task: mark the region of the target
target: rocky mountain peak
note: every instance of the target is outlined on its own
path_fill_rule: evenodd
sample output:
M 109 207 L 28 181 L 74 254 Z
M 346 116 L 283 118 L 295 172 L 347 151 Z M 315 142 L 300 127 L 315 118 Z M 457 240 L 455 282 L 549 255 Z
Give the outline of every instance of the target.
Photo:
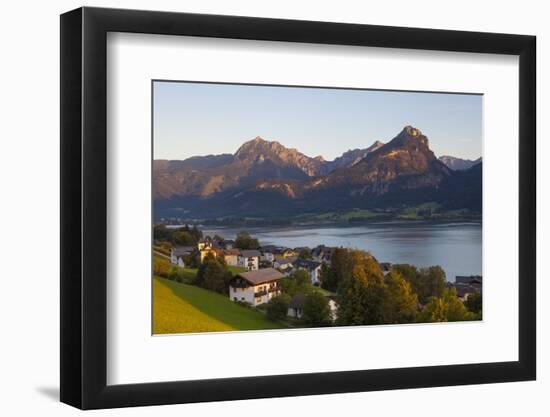
M 420 148 L 424 149 L 429 150 L 428 138 L 422 133 L 420 129 L 407 125 L 402 130 L 399 134 L 386 145 L 386 148 L 409 147 Z

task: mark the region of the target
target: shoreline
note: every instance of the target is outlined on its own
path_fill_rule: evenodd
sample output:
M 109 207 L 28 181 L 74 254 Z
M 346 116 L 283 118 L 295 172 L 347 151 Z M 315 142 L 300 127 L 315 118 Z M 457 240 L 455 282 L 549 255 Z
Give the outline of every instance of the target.
M 175 228 L 182 227 L 187 225 L 210 229 L 234 229 L 238 228 L 251 229 L 274 228 L 278 229 L 291 228 L 332 227 L 348 228 L 375 225 L 393 225 L 400 226 L 426 224 L 436 225 L 437 224 L 470 224 L 483 225 L 482 218 L 440 219 L 408 219 L 390 218 L 388 219 L 372 219 L 367 221 L 355 222 L 335 222 L 331 221 L 321 222 L 296 222 L 283 224 L 271 223 L 230 223 L 226 224 L 222 223 L 198 222 L 180 223 L 176 224 L 156 223 L 154 224 L 166 224 L 166 228 Z

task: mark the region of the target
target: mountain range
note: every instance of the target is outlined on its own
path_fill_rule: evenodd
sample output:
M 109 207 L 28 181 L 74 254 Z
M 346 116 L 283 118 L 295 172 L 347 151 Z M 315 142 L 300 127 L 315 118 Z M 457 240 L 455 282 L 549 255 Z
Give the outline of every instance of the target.
M 153 164 L 153 181 L 155 217 L 210 218 L 232 216 L 293 216 L 304 213 L 318 213 L 338 210 L 365 209 L 412 206 L 434 201 L 445 210 L 466 209 L 475 213 L 481 213 L 481 160 L 473 162 L 470 167 L 457 163 L 458 158 L 445 157 L 439 160 L 430 149 L 428 139 L 420 130 L 411 126 L 405 126 L 400 133 L 386 144 L 377 141 L 368 148 L 349 150 L 332 161 L 326 161 L 321 156 L 309 157 L 295 149 L 287 148 L 278 142 L 265 140 L 259 137 L 244 143 L 235 153 L 194 157 L 181 161 L 155 160 Z
M 481 162 L 481 157 L 475 160 L 464 159 L 451 156 L 447 155 L 442 155 L 438 159 L 450 168 L 454 170 L 464 170 L 468 169 Z

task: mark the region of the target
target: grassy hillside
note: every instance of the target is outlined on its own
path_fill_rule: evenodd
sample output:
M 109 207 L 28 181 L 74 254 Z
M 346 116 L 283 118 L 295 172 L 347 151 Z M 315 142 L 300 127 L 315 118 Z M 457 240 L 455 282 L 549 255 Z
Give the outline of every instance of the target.
M 257 330 L 282 328 L 281 324 L 272 322 L 261 313 L 231 302 L 228 297 L 192 285 L 182 284 L 161 278 L 155 277 L 153 288 L 153 334 L 160 334 L 206 332 L 217 331 L 246 330 Z

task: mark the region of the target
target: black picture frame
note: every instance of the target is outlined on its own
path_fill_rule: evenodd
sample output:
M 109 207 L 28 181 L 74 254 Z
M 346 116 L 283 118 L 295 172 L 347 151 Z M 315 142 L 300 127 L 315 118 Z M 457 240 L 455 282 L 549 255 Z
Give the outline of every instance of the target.
M 534 380 L 536 376 L 536 121 L 536 38 L 532 36 L 273 19 L 83 7 L 61 15 L 61 341 L 61 401 L 79 408 L 90 409 L 336 393 Z M 519 302 L 519 361 L 506 362 L 265 376 L 107 386 L 107 285 L 106 281 L 107 197 L 107 180 L 106 41 L 108 32 L 121 32 L 362 46 L 517 55 L 519 59 Z

